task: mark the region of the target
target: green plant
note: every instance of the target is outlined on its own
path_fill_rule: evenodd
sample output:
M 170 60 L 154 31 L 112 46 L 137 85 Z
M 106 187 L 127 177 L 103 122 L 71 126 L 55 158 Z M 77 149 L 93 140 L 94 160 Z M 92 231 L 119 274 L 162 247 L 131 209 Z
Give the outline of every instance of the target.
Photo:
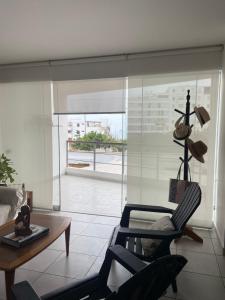
M 122 152 L 125 147 L 126 143 L 127 145 L 127 140 L 122 140 L 116 139 L 109 135 L 96 132 L 92 131 L 82 137 L 80 137 L 70 144 L 72 150 L 78 150 L 93 151 L 95 147 L 96 148 L 105 148 L 110 148 L 114 151 Z M 96 144 L 92 143 L 95 142 Z
M 71 145 L 73 149 L 85 150 L 86 151 L 92 151 L 95 147 L 98 148 L 99 148 L 103 145 L 100 143 L 104 143 L 111 142 L 111 136 L 104 134 L 92 131 L 90 132 L 76 140 L 77 141 L 71 144 L 73 145 Z M 93 143 L 94 142 L 96 143 L 96 145 Z M 92 143 L 88 143 L 88 142 L 92 142 Z M 80 142 L 82 143 L 79 143 Z
M 10 183 L 14 182 L 13 174 L 14 175 L 16 175 L 17 174 L 15 169 L 11 167 L 12 164 L 11 159 L 7 158 L 5 154 L 3 153 L 0 157 L 0 183 L 5 184 L 9 179 Z

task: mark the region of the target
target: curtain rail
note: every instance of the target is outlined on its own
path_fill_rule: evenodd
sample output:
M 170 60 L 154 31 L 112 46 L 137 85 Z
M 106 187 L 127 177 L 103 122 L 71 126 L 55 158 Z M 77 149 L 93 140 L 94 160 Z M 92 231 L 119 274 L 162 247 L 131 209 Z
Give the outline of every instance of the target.
M 224 47 L 221 43 L 221 45 L 214 45 L 197 47 L 183 48 L 172 49 L 155 51 L 151 51 L 134 53 L 120 54 L 105 56 L 88 57 L 80 58 L 65 59 L 53 60 L 44 61 L 30 62 L 19 63 L 5 64 L 0 64 L 0 69 L 19 68 L 23 67 L 23 68 L 47 66 L 56 66 L 61 65 L 78 64 L 93 63 L 104 62 L 123 61 L 137 59 L 155 57 L 165 56 L 178 55 L 186 54 L 201 53 L 219 51 L 223 51 Z

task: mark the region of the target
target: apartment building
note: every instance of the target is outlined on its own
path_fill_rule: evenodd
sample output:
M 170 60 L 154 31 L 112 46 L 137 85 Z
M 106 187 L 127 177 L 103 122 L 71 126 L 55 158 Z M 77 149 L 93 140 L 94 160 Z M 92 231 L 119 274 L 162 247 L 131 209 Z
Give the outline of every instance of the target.
M 87 134 L 91 132 L 95 132 L 108 135 L 110 134 L 110 130 L 109 126 L 104 125 L 103 122 L 99 121 L 92 121 L 77 119 L 74 118 L 72 122 L 71 120 L 68 124 L 68 130 L 69 138 L 77 138 L 82 137 Z
M 174 125 L 176 121 L 176 114 L 174 114 L 174 109 L 184 110 L 187 90 L 190 90 L 190 95 L 195 97 L 194 104 L 196 101 L 206 108 L 210 110 L 210 82 L 205 82 L 205 86 L 200 85 L 196 92 L 196 87 L 192 85 L 185 84 L 185 86 L 180 86 L 180 84 L 175 85 L 147 86 L 144 90 L 144 94 L 143 98 L 134 96 L 129 98 L 128 115 L 128 129 L 129 133 L 137 133 L 140 125 L 141 124 L 143 131 L 147 133 L 154 132 L 166 132 L 174 130 Z M 142 117 L 142 109 L 144 112 L 144 117 Z

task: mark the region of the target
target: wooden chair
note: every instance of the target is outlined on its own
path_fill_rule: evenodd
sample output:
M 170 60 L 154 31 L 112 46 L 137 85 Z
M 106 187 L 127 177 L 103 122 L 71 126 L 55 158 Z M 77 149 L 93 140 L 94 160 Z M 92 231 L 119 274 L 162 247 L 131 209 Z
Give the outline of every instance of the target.
M 159 259 L 150 264 L 146 264 L 121 246 L 117 245 L 109 248 L 106 253 L 105 259 L 99 273 L 88 278 L 71 284 L 41 297 L 39 297 L 27 281 L 20 282 L 12 287 L 13 300 L 77 300 L 81 299 L 90 300 L 104 299 L 111 300 L 157 300 L 164 294 L 167 288 L 182 269 L 187 261 L 184 257 L 177 255 L 171 255 Z M 119 288 L 117 292 L 112 292 L 107 285 L 107 282 L 112 260 L 116 260 L 118 262 L 134 275 L 123 284 Z
M 115 227 L 111 239 L 111 245 L 119 244 L 127 248 L 138 257 L 144 260 L 149 262 L 153 261 L 158 258 L 170 254 L 170 245 L 173 240 L 178 238 L 182 236 L 186 224 L 197 208 L 200 204 L 201 200 L 201 189 L 197 183 L 191 183 L 184 193 L 183 198 L 175 210 L 168 208 L 157 206 L 152 206 L 133 204 L 127 204 L 124 209 L 122 215 L 121 221 L 119 226 Z M 139 211 L 163 213 L 168 213 L 172 215 L 170 219 L 176 230 L 168 231 L 157 230 L 134 228 L 129 228 L 130 214 L 132 210 Z M 144 253 L 141 241 L 141 238 L 154 239 L 158 239 L 162 241 L 154 250 L 151 256 L 146 256 Z M 177 290 L 176 282 L 175 281 L 172 283 L 174 292 L 178 291 Z

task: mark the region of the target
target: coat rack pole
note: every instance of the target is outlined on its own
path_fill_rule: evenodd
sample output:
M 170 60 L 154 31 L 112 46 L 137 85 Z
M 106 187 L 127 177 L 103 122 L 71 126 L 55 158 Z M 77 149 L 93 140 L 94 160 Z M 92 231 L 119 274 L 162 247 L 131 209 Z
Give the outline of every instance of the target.
M 184 167 L 183 178 L 184 180 L 188 180 L 188 148 L 187 141 L 185 138 L 184 149 Z M 187 100 L 186 103 L 186 108 L 185 121 L 185 125 L 189 126 L 189 122 L 190 106 L 190 90 L 188 90 L 187 93 L 188 93 L 186 99 Z
M 187 139 L 185 139 L 184 144 L 185 145 L 181 145 L 179 142 L 174 140 L 177 144 L 184 147 L 184 156 L 183 160 L 184 164 L 183 179 L 188 181 L 188 173 L 189 167 L 188 169 L 189 157 L 189 152 L 188 148 Z M 186 113 L 184 114 L 185 116 L 185 125 L 189 126 L 190 119 L 190 115 L 192 114 L 195 112 L 193 112 L 190 114 L 190 90 L 187 91 L 186 102 Z M 194 240 L 198 242 L 203 243 L 203 239 L 195 233 L 191 227 L 187 225 L 185 228 L 184 233 L 184 235 L 186 235 L 190 237 Z M 176 109 L 175 110 L 175 111 L 182 114 L 182 112 Z M 181 160 L 183 159 L 181 158 L 180 158 Z

